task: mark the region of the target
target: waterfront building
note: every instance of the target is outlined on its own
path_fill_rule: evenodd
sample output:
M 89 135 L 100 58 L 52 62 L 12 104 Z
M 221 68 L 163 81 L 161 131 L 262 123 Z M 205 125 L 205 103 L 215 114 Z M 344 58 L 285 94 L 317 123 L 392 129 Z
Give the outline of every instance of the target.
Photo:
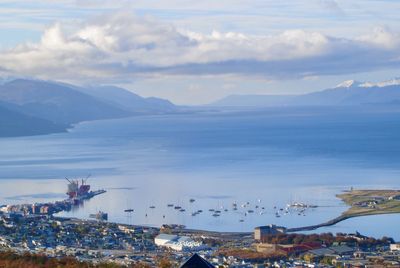
M 390 250 L 393 251 L 400 251 L 400 243 L 396 243 L 394 244 L 390 244 Z
M 200 242 L 195 242 L 192 238 L 185 236 L 181 236 L 166 234 L 160 234 L 155 237 L 154 241 L 157 246 L 167 247 L 177 251 L 197 250 L 201 250 L 207 248 L 207 247 Z
M 262 238 L 267 235 L 274 235 L 280 233 L 284 233 L 286 232 L 286 228 L 281 226 L 277 226 L 273 224 L 269 224 L 271 225 L 264 226 L 260 226 L 255 228 L 254 231 L 254 239 L 257 241 L 261 241 L 265 240 Z

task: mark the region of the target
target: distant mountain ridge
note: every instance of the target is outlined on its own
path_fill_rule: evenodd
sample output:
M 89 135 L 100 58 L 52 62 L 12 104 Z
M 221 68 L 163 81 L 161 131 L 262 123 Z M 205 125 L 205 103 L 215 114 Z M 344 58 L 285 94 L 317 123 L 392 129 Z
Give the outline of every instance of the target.
M 344 81 L 335 87 L 321 91 L 300 95 L 234 95 L 228 96 L 209 105 L 213 106 L 230 106 L 234 107 L 269 106 L 344 106 L 351 105 L 374 104 L 382 104 L 389 103 L 394 104 L 400 102 L 400 78 L 390 80 L 376 83 L 366 82 L 365 83 L 352 80 Z
M 127 111 L 134 113 L 159 113 L 172 112 L 177 110 L 177 107 L 169 101 L 162 99 L 153 97 L 145 98 L 131 92 L 125 89 L 119 87 L 113 86 L 101 86 L 97 87 L 81 87 L 75 88 L 79 91 L 97 98 L 109 104 L 118 106 L 122 108 Z
M 0 117 L 3 124 L 1 136 L 8 136 L 4 133 L 14 134 L 11 136 L 27 135 L 31 135 L 31 132 L 44 134 L 63 131 L 72 124 L 84 121 L 119 118 L 140 114 L 156 114 L 173 112 L 177 110 L 177 106 L 166 100 L 155 98 L 143 98 L 125 89 L 114 87 L 92 87 L 86 88 L 57 82 L 22 79 L 16 79 L 0 85 Z M 42 131 L 38 130 L 42 126 Z M 15 131 L 12 129 L 15 125 Z M 29 131 L 29 125 L 32 131 Z
M 45 119 L 55 123 L 66 124 L 71 124 L 83 121 L 121 117 L 128 116 L 129 113 L 117 107 L 111 106 L 90 96 L 77 91 L 65 86 L 50 82 L 17 79 L 0 86 L 0 100 L 20 106 L 18 110 L 29 115 Z
M 64 132 L 66 127 L 62 125 L 51 122 L 44 119 L 33 117 L 17 111 L 16 112 L 17 108 L 12 106 L 11 104 L 0 102 L 0 137 L 8 137 L 26 135 L 39 135 L 43 134 L 60 132 Z

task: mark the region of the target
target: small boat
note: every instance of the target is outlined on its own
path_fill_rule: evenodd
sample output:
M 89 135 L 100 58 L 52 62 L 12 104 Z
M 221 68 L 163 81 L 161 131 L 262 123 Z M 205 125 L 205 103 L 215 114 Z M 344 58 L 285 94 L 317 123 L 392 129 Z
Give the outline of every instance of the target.
M 134 212 L 134 209 L 125 209 L 124 212 L 130 212 L 128 213 L 133 212 Z
M 237 207 L 234 207 L 233 210 L 236 210 L 234 211 L 238 210 Z
M 224 209 L 225 212 L 228 212 L 228 209 Z
M 155 209 L 155 206 L 151 206 L 148 208 L 152 209 Z
M 189 200 L 191 204 L 192 203 L 195 202 L 195 198 L 194 200 L 193 198 Z
M 242 219 L 240 219 L 239 222 L 244 222 L 244 220 Z
M 177 210 L 181 209 L 181 206 L 176 206 L 173 208 Z
M 192 216 L 196 216 L 198 214 L 195 212 L 190 215 Z
M 217 217 L 221 216 L 219 215 L 221 214 L 215 213 L 213 214 L 212 215 L 212 216 Z
M 254 210 L 248 210 L 248 213 L 254 213 Z
M 222 212 L 219 210 L 215 210 L 215 213 L 219 213 L 218 214 Z
M 209 209 L 210 212 L 216 211 L 213 209 Z
M 167 207 L 173 207 L 175 205 L 171 204 L 167 204 Z
M 203 212 L 203 210 L 199 210 L 196 212 L 201 213 Z
M 90 214 L 89 216 L 90 218 L 94 218 L 101 221 L 107 221 L 108 219 L 108 213 L 107 213 L 100 211 L 95 214 Z
M 186 210 L 182 208 L 178 211 L 183 212 Z

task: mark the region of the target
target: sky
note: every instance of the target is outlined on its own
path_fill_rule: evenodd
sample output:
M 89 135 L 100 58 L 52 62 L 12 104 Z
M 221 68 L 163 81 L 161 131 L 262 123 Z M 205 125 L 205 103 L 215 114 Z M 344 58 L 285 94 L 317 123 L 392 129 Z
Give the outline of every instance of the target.
M 143 96 L 156 96 L 166 98 L 178 104 L 205 104 L 232 94 L 301 94 L 333 87 L 343 81 L 350 79 L 375 82 L 399 77 L 400 57 L 400 21 L 398 13 L 400 1 L 396 0 L 223 0 L 204 0 L 200 1 L 184 0 L 18 0 L 14 1 L 0 0 L 0 77 L 5 80 L 20 77 L 59 81 L 81 85 L 115 85 L 124 87 Z

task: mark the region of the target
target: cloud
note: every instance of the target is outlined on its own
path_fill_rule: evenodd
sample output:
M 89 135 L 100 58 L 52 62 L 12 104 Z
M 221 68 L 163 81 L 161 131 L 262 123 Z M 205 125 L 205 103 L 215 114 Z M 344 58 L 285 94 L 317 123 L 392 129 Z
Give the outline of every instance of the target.
M 211 75 L 225 75 L 229 74 L 270 78 L 299 78 L 311 76 L 364 72 L 399 66 L 400 36 L 384 28 L 377 28 L 369 34 L 351 39 L 331 37 L 318 32 L 299 30 L 287 30 L 275 35 L 251 35 L 235 32 L 222 32 L 214 31 L 209 34 L 198 33 L 187 29 L 178 29 L 170 24 L 146 17 L 136 16 L 126 12 L 119 12 L 94 18 L 71 28 L 57 23 L 45 30 L 39 42 L 21 44 L 12 49 L 0 51 L 0 68 L 3 74 L 31 76 L 44 79 L 54 79 L 81 82 L 90 81 L 106 82 L 127 81 L 142 77 L 148 77 L 160 75 L 188 75 L 192 76 Z
M 335 0 L 319 0 L 320 5 L 324 8 L 332 12 L 337 15 L 344 15 L 345 13 L 344 11 Z

